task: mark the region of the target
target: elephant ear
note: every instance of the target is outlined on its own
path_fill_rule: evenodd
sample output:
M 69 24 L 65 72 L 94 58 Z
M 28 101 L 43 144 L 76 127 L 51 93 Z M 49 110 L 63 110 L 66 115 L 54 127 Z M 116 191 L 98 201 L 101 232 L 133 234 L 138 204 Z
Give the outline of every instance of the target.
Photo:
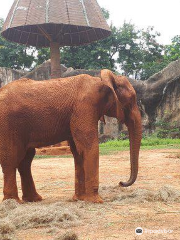
M 116 106 L 115 105 L 116 109 L 116 116 L 119 121 L 119 122 L 124 123 L 124 119 L 125 119 L 124 113 L 123 111 L 121 102 L 119 101 L 116 93 L 116 89 L 118 88 L 116 81 L 116 75 L 111 71 L 107 69 L 103 69 L 102 71 L 101 69 L 101 79 L 105 85 L 109 87 L 111 90 L 113 94 Z

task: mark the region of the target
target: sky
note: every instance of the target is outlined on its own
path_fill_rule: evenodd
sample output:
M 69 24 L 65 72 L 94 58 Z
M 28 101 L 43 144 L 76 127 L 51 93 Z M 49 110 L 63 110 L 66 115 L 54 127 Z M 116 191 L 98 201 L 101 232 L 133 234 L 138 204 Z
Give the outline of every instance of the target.
M 137 28 L 146 28 L 149 26 L 154 26 L 156 31 L 160 32 L 161 36 L 158 41 L 163 44 L 170 44 L 173 37 L 180 34 L 180 16 L 179 12 L 180 6 L 180 0 L 121 0 L 97 0 L 100 6 L 105 8 L 105 9 L 109 10 L 110 14 L 110 20 L 116 27 L 122 26 L 124 21 L 130 22 L 129 21 L 137 26 Z M 14 0 L 0 0 L 0 17 L 5 19 L 12 4 Z

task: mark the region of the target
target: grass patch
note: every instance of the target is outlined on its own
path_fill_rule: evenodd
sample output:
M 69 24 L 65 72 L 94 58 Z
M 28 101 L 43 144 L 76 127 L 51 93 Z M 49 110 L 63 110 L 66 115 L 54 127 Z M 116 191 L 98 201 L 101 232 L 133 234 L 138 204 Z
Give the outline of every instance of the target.
M 164 149 L 162 148 L 171 149 L 180 149 L 180 139 L 166 139 L 156 138 L 148 137 L 150 138 L 146 138 L 142 139 L 141 145 L 141 149 L 147 150 L 154 149 Z M 128 139 L 126 140 L 112 140 L 105 143 L 100 144 L 100 154 L 102 155 L 106 155 L 120 151 L 127 150 L 129 150 L 129 141 Z
M 180 139 L 163 139 L 155 137 L 150 137 L 142 139 L 141 146 L 141 150 L 161 149 L 180 149 Z M 111 140 L 106 142 L 99 145 L 100 153 L 100 155 L 108 155 L 112 153 L 116 153 L 116 152 L 129 150 L 129 141 L 128 139 L 126 140 Z M 70 155 L 59 155 L 55 156 L 47 155 L 36 155 L 35 158 L 36 159 L 56 158 L 71 158 L 74 156 Z

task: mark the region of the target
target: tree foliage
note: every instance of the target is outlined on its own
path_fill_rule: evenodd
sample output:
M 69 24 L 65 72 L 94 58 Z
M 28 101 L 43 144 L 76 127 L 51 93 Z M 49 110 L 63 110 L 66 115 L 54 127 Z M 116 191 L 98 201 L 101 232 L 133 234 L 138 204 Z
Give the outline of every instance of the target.
M 0 37 L 0 66 L 14 69 L 31 69 L 34 61 L 35 61 L 35 59 L 34 55 L 35 49 L 33 48 L 27 48 L 26 46 L 17 44 L 7 41 L 1 36 Z M 4 22 L 3 19 L 0 19 L 0 30 L 1 32 L 2 28 Z
M 68 67 L 72 67 L 75 69 L 98 69 L 107 68 L 118 72 L 124 75 L 132 77 L 136 79 L 148 79 L 150 76 L 164 68 L 168 64 L 180 57 L 180 36 L 177 36 L 172 39 L 172 43 L 166 46 L 163 45 L 158 42 L 159 33 L 154 30 L 154 27 L 149 27 L 146 29 L 138 29 L 132 22 L 124 22 L 122 26 L 118 28 L 111 24 L 111 29 L 112 33 L 111 36 L 105 39 L 88 45 L 75 47 L 64 47 L 60 49 L 61 53 L 61 63 L 66 65 Z M 49 48 L 36 49 L 8 42 L 0 36 L 0 66 L 18 69 L 30 69 L 42 63 L 50 58 L 50 52 Z M 108 21 L 109 17 L 109 11 L 102 9 L 105 17 Z M 4 21 L 0 18 L 0 30 Z
M 158 43 L 156 38 L 159 36 L 159 33 L 155 32 L 153 27 L 150 27 L 145 30 L 137 29 L 132 23 L 128 23 L 124 22 L 123 27 L 117 28 L 111 24 L 112 35 L 106 39 L 101 41 L 96 42 L 86 46 L 74 47 L 67 47 L 62 50 L 62 61 L 66 66 L 82 69 L 97 69 L 106 68 L 111 69 L 115 71 L 119 71 L 123 74 L 127 76 L 132 76 L 137 79 L 146 79 L 154 73 L 158 71 L 162 67 L 164 46 L 163 46 Z
M 48 48 L 40 48 L 42 49 L 37 49 L 36 65 L 37 66 L 50 59 L 50 49 Z
M 174 61 L 180 58 L 180 35 L 175 36 L 172 40 L 172 43 L 169 45 L 165 46 L 165 52 L 164 57 L 165 61 L 169 62 Z

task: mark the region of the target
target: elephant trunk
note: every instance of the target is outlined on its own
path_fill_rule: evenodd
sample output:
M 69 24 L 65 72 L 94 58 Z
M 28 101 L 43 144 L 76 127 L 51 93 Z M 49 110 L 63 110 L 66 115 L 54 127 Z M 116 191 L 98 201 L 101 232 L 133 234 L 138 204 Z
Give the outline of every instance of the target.
M 130 155 L 131 171 L 129 180 L 126 182 L 120 182 L 119 184 L 123 187 L 127 187 L 133 184 L 136 180 L 138 173 L 138 169 L 139 153 L 142 135 L 142 134 L 141 115 L 137 106 L 136 105 L 133 109 L 126 114 L 126 124 L 128 128 L 129 133 L 130 147 Z

